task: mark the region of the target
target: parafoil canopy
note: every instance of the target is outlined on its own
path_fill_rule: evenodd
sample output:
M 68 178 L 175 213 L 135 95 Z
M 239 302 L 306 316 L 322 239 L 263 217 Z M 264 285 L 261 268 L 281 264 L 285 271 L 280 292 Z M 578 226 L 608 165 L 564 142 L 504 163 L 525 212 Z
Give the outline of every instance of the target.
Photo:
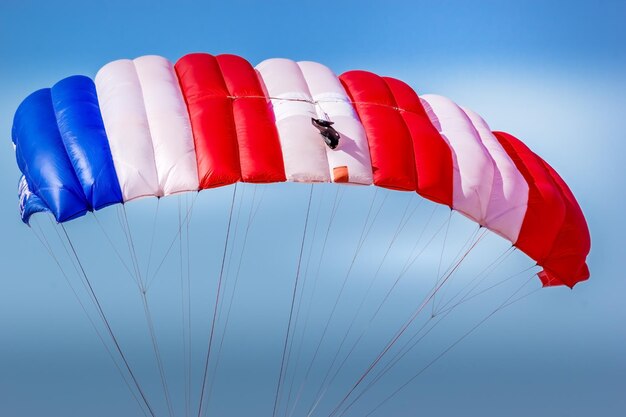
M 349 71 L 337 77 L 330 69 L 316 62 L 296 62 L 286 59 L 269 59 L 254 67 L 240 56 L 197 53 L 183 56 L 175 65 L 163 57 L 153 56 L 111 62 L 102 68 L 93 80 L 84 76 L 72 76 L 28 96 L 16 111 L 12 135 L 19 167 L 23 175 L 19 187 L 21 217 L 26 224 L 35 212 L 50 211 L 58 222 L 69 221 L 93 210 L 147 196 L 161 197 L 182 192 L 202 190 L 239 182 L 261 183 L 282 182 L 331 182 L 370 185 L 418 193 L 429 200 L 450 206 L 481 225 L 501 235 L 543 267 L 539 275 L 544 285 L 574 285 L 590 276 L 585 260 L 591 246 L 588 228 L 581 210 L 569 187 L 549 165 L 511 134 L 492 131 L 479 115 L 437 95 L 418 96 L 405 82 L 364 71 Z M 337 149 L 326 146 L 319 130 L 310 122 L 312 118 L 331 121 L 340 138 Z

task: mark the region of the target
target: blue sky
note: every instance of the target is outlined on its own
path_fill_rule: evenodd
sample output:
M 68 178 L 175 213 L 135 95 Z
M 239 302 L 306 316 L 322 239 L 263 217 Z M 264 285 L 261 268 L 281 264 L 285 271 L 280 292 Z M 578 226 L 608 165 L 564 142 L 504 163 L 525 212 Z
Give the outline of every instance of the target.
M 623 272 L 626 194 L 624 190 L 626 141 L 626 50 L 625 1 L 546 1 L 332 2 L 232 2 L 22 1 L 6 0 L 0 6 L 0 130 L 6 138 L 0 152 L 0 417 L 141 415 L 55 265 L 30 230 L 18 220 L 16 191 L 18 175 L 10 139 L 13 113 L 25 95 L 75 73 L 93 76 L 101 65 L 115 59 L 158 53 L 174 61 L 188 52 L 235 53 L 255 64 L 271 56 L 322 62 L 338 73 L 351 69 L 364 69 L 405 80 L 420 93 L 440 93 L 480 113 L 494 130 L 506 130 L 519 137 L 554 166 L 571 186 L 587 217 L 592 235 L 591 279 L 571 291 L 561 288 L 542 290 L 498 313 L 417 379 L 376 415 L 489 416 L 511 415 L 616 416 L 626 415 L 626 332 L 625 280 Z M 232 262 L 235 266 L 251 202 L 263 201 L 250 233 L 249 249 L 244 259 L 225 345 L 210 416 L 271 415 L 277 373 L 302 225 L 309 188 L 286 186 L 284 190 L 239 187 L 237 201 L 242 213 Z M 143 376 L 148 391 L 159 397 L 157 377 L 148 370 L 150 348 L 134 330 L 137 300 L 129 295 L 128 282 L 93 268 L 113 320 Z M 219 266 L 232 188 L 200 194 L 194 216 L 198 230 L 207 230 L 207 240 L 194 235 L 192 253 L 213 279 Z M 336 249 L 352 253 L 354 241 L 340 237 L 360 228 L 373 194 L 351 189 L 344 194 L 354 205 L 340 207 Z M 163 283 L 155 290 L 154 299 L 164 357 L 177 357 L 176 325 L 164 300 L 172 288 Z M 489 309 L 481 301 L 470 304 L 424 352 L 436 354 Z M 401 384 L 413 370 L 411 361 L 381 385 L 381 391 L 345 415 L 363 415 L 383 398 L 384 390 Z M 386 216 L 371 233 L 384 242 L 409 197 L 391 194 Z M 155 202 L 139 202 L 128 210 L 137 234 L 149 236 L 148 225 Z M 87 220 L 68 227 L 81 247 L 94 244 Z M 176 218 L 177 202 L 162 203 L 163 236 L 171 236 L 172 218 Z M 456 218 L 450 227 L 460 243 L 472 232 L 470 223 Z M 329 208 L 334 189 L 317 187 L 313 203 Z M 400 297 L 387 318 L 399 320 L 412 301 Z M 115 256 L 110 249 L 93 247 L 85 261 L 97 266 L 100 256 Z M 528 266 L 528 260 L 514 256 L 507 265 L 512 271 Z M 484 251 L 498 254 L 503 244 L 491 238 Z M 321 293 L 334 294 L 334 282 L 321 280 Z M 354 274 L 365 274 L 371 266 L 364 258 Z M 428 206 L 420 206 L 415 222 L 428 217 Z M 115 211 L 102 212 L 102 220 L 115 222 Z M 213 281 L 206 281 L 200 289 L 211 295 Z M 329 338 L 341 338 L 339 323 Z M 280 231 L 267 229 L 269 224 L 282 224 Z M 504 300 L 506 294 L 498 293 L 490 301 Z M 275 247 L 280 247 L 285 257 L 276 258 Z M 208 312 L 199 308 L 193 312 L 200 318 Z M 172 381 L 181 376 L 170 367 Z M 324 301 L 315 308 L 328 311 Z M 363 250 L 377 251 L 372 243 Z M 367 343 L 375 350 L 376 338 Z

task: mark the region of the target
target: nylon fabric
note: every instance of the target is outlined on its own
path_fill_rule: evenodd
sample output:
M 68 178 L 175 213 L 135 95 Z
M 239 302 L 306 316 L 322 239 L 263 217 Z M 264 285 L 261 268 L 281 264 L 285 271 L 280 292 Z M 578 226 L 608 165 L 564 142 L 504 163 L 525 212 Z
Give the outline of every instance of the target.
M 318 132 L 311 123 L 311 118 L 316 118 L 317 114 L 312 97 L 302 71 L 296 62 L 287 59 L 277 58 L 264 61 L 255 67 L 261 78 L 271 102 L 276 119 L 276 125 L 279 135 L 287 180 L 297 182 L 330 182 L 330 176 L 324 141 Z
M 566 209 L 563 225 L 560 229 L 553 246 L 548 257 L 542 264 L 544 268 L 544 275 L 540 277 L 546 286 L 564 283 L 571 288 L 578 282 L 588 279 L 589 273 L 585 258 L 590 249 L 591 243 L 587 224 L 581 209 L 570 189 L 555 170 L 545 161 L 541 160 L 544 166 L 556 184 L 562 194 Z
M 42 89 L 33 93 L 24 100 L 17 109 L 14 119 L 12 133 L 12 138 L 15 148 L 17 163 L 32 191 L 44 202 L 59 223 L 84 215 L 89 210 L 89 206 L 66 151 L 59 131 L 53 106 L 51 93 L 50 89 Z
M 154 152 L 155 165 L 161 195 L 168 195 L 188 191 L 197 191 L 199 186 L 194 143 L 188 113 L 173 66 L 167 59 L 159 56 L 144 56 L 133 60 L 137 75 L 140 83 L 149 131 Z
M 546 167 L 542 159 L 534 153 L 518 139 L 511 135 L 503 132 L 494 132 L 495 136 L 516 165 L 520 173 L 524 176 L 529 187 L 528 208 L 520 232 L 518 239 L 514 244 L 541 266 L 554 264 L 550 257 L 561 231 L 565 227 L 567 208 L 567 203 L 559 186 L 555 181 L 553 176 Z M 539 276 L 546 286 L 555 285 L 566 285 L 573 286 L 577 280 L 586 279 L 584 272 L 578 275 L 577 269 L 574 276 L 567 276 L 572 271 L 562 270 L 557 262 L 556 269 L 552 268 L 548 271 L 544 270 Z M 588 249 L 577 253 L 578 269 L 588 253 Z M 571 247 L 572 242 L 564 242 L 567 249 Z
M 448 98 L 435 95 L 424 95 L 420 97 L 425 105 L 426 111 L 433 124 L 449 144 L 454 154 L 453 185 L 453 208 L 463 214 L 482 225 L 486 225 L 487 211 L 493 186 L 495 164 L 481 140 L 476 130 L 463 110 Z
M 95 86 L 90 78 L 83 76 L 73 76 L 60 81 L 51 88 L 51 96 L 59 131 L 68 156 L 91 209 L 100 209 L 106 206 L 122 202 L 122 194 L 115 169 L 98 102 Z
M 349 71 L 339 77 L 350 98 L 355 104 L 355 108 L 366 131 L 372 167 L 374 184 L 387 188 L 408 191 L 416 191 L 416 175 L 412 139 L 391 92 L 382 78 L 372 73 L 364 71 Z
M 256 183 L 282 182 L 286 180 L 282 153 L 278 133 L 271 109 L 270 101 L 266 97 L 256 71 L 249 62 L 242 58 L 234 55 L 218 55 L 217 60 L 232 102 L 232 108 L 239 153 L 242 181 Z
M 96 75 L 95 82 L 102 116 L 114 164 L 124 201 L 129 201 L 140 197 L 151 196 L 163 196 L 163 191 L 159 183 L 149 123 L 147 115 L 140 81 L 133 61 L 125 59 L 111 62 L 100 69 Z
M 25 224 L 29 224 L 30 219 L 33 214 L 41 212 L 48 212 L 50 211 L 47 205 L 35 194 L 31 192 L 25 177 L 22 175 L 19 181 L 18 188 L 19 210 L 21 219 Z
M 229 92 L 217 60 L 214 56 L 202 53 L 196 53 L 187 55 L 178 60 L 174 67 L 184 96 L 192 126 L 197 162 L 200 189 L 206 189 L 231 184 L 240 180 L 241 176 L 237 135 L 231 101 L 228 97 Z
M 500 144 L 485 121 L 476 113 L 468 109 L 463 109 L 476 130 L 482 143 L 494 162 L 494 177 L 485 218 L 485 225 L 490 229 L 513 243 L 517 241 L 527 207 L 529 188 L 528 184 L 511 159 Z
M 407 84 L 399 80 L 388 77 L 382 77 L 392 94 L 412 138 L 417 179 L 417 192 L 422 196 L 436 202 L 452 207 L 453 201 L 453 158 L 451 149 L 431 122 L 416 92 Z
M 587 222 L 572 192 L 555 170 L 514 136 L 493 131 L 477 113 L 461 108 L 445 97 L 430 95 L 419 97 L 409 85 L 393 78 L 378 76 L 366 71 L 350 71 L 338 77 L 328 68 L 315 62 L 268 59 L 255 68 L 240 56 L 197 53 L 184 56 L 174 66 L 164 57 L 150 56 L 111 62 L 100 70 L 93 81 L 83 75 L 66 78 L 49 89 L 39 90 L 27 97 L 16 111 L 12 133 L 18 167 L 24 173 L 19 183 L 20 216 L 26 224 L 35 212 L 50 211 L 59 223 L 70 220 L 93 210 L 145 196 L 157 196 L 216 187 L 239 181 L 261 183 L 286 181 L 368 184 L 404 191 L 414 191 L 433 201 L 447 205 L 507 239 L 544 268 L 538 275 L 545 286 L 560 285 L 572 286 L 590 277 L 586 260 L 591 244 Z M 330 150 L 310 118 L 330 120 L 340 136 L 339 147 Z
M 366 133 L 356 113 L 344 88 L 336 75 L 327 67 L 315 62 L 305 61 L 298 63 L 313 99 L 317 103 L 316 108 L 317 118 L 324 119 L 328 118 L 334 123 L 333 127 L 340 135 L 339 145 L 335 150 L 325 147 L 330 177 L 335 181 L 369 185 L 373 183 L 372 169 Z M 336 175 L 338 168 L 342 168 L 342 175 Z

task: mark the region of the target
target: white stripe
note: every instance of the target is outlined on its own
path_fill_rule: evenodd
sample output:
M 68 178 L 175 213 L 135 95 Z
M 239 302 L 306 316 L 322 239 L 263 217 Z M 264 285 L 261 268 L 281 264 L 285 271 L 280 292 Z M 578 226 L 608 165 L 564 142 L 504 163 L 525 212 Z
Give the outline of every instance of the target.
M 496 169 L 489 204 L 487 210 L 485 221 L 487 227 L 514 243 L 517 241 L 527 208 L 529 187 L 524 178 L 492 132 L 486 122 L 476 113 L 467 109 L 463 109 L 466 114 L 479 134 L 483 144 L 490 154 L 495 163 Z
M 333 126 L 340 135 L 339 145 L 335 150 L 325 147 L 328 160 L 328 166 L 331 179 L 335 168 L 344 166 L 348 168 L 349 182 L 369 185 L 373 183 L 373 177 L 368 143 L 364 127 L 358 118 L 356 111 L 351 104 L 346 92 L 337 76 L 328 68 L 321 64 L 313 62 L 298 62 L 313 98 L 318 104 L 318 117 L 323 118 L 327 117 L 334 122 Z
M 495 164 L 489 153 L 483 144 L 478 133 L 465 113 L 453 102 L 447 98 L 435 95 L 425 95 L 421 98 L 428 116 L 452 149 L 454 169 L 453 176 L 453 208 L 482 225 L 486 224 L 487 211 L 494 179 Z
M 161 196 L 162 192 L 159 186 L 149 125 L 145 109 L 141 86 L 132 60 L 117 60 L 106 65 L 96 74 L 95 83 L 101 112 L 124 202 L 143 196 Z
M 172 64 L 165 58 L 158 56 L 144 56 L 133 60 L 141 86 L 153 146 L 157 172 L 160 188 L 164 195 L 186 191 L 198 190 L 199 184 L 195 149 L 190 122 L 185 102 Z
M 269 59 L 256 66 L 267 92 L 270 97 L 294 97 L 303 98 L 309 102 L 279 100 L 272 100 L 284 162 L 286 176 L 289 181 L 306 182 L 327 182 L 330 180 L 324 140 L 311 123 L 311 118 L 316 116 L 315 107 L 312 103 L 312 98 L 300 69 L 295 62 L 285 59 Z

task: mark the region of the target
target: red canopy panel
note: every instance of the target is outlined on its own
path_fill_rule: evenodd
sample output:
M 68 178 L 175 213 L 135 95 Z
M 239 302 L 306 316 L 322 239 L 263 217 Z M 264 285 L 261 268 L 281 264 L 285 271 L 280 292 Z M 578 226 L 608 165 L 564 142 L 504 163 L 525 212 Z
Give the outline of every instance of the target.
M 384 79 L 375 74 L 364 71 L 349 71 L 339 77 L 353 103 L 366 132 L 370 151 L 374 181 L 375 185 L 398 190 L 413 191 L 417 189 L 413 143 L 409 129 L 405 123 L 397 108 L 397 104 L 392 93 Z
M 590 248 L 590 237 L 586 222 L 579 206 L 568 187 L 554 170 L 517 138 L 504 132 L 493 132 L 526 180 L 529 186 L 528 207 L 516 246 L 545 269 L 538 275 L 545 286 L 564 285 L 573 287 L 576 283 L 587 279 L 589 275 L 585 260 Z

